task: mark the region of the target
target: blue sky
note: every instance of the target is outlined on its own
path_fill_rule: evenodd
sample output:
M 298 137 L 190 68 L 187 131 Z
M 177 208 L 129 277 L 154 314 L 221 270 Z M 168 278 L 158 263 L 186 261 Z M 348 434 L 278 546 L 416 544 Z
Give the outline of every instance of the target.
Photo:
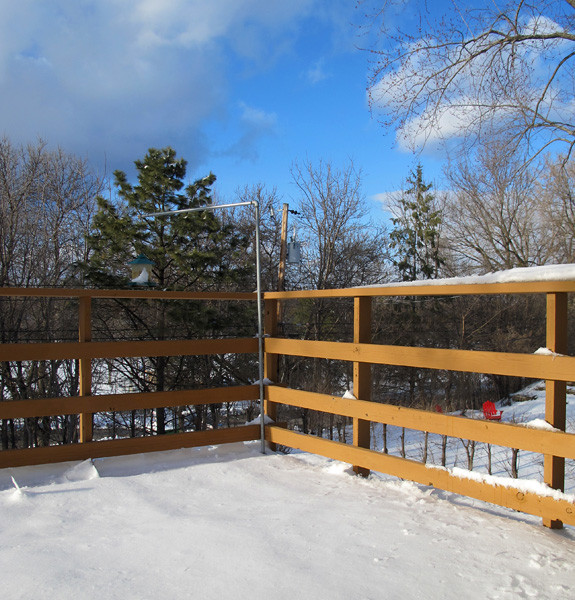
M 386 132 L 369 113 L 366 98 L 369 54 L 356 48 L 361 42 L 355 25 L 362 17 L 350 0 L 210 0 L 21 0 L 0 0 L 0 133 L 21 144 L 43 137 L 49 144 L 86 157 L 97 168 L 130 170 L 134 160 L 143 157 L 148 147 L 173 146 L 189 163 L 190 180 L 212 171 L 218 176 L 217 193 L 222 200 L 231 201 L 236 189 L 257 183 L 276 188 L 285 201 L 297 203 L 297 190 L 291 182 L 290 167 L 295 160 L 328 161 L 344 167 L 350 158 L 364 173 L 364 194 L 369 198 L 398 189 L 411 168 L 421 159 L 428 178 L 438 181 L 441 171 L 441 157 L 415 156 L 395 148 L 393 132 Z M 380 205 L 374 200 L 374 212 L 377 216 Z

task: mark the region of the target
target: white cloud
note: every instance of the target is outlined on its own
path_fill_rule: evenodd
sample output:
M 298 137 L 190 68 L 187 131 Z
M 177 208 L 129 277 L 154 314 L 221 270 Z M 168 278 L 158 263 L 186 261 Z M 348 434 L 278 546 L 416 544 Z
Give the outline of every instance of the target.
M 429 151 L 433 151 L 437 146 L 445 141 L 460 136 L 466 129 L 473 128 L 479 117 L 480 111 L 473 106 L 475 100 L 465 97 L 461 97 L 451 104 L 446 103 L 437 112 L 430 110 L 424 112 L 405 123 L 397 132 L 397 140 L 399 148 L 403 151 L 409 152 L 416 148 L 425 148 Z
M 39 2 L 32 0 L 0 0 L 2 5 L 0 31 L 0 134 L 8 134 L 14 141 L 27 142 L 41 135 L 51 143 L 85 155 L 104 157 L 115 167 L 120 160 L 131 161 L 152 145 L 176 144 L 181 141 L 199 140 L 202 120 L 221 111 L 226 101 L 228 72 L 230 55 L 250 60 L 284 50 L 297 20 L 307 14 L 315 0 L 293 0 L 288 3 L 262 0 L 100 0 Z M 261 50 L 271 39 L 274 47 L 265 53 Z M 204 151 L 199 142 L 197 152 Z
M 322 57 L 314 63 L 307 71 L 306 76 L 309 82 L 314 85 L 328 78 L 329 76 L 325 69 L 325 61 Z
M 543 15 L 538 15 L 530 18 L 526 23 L 523 29 L 522 33 L 526 35 L 531 35 L 535 34 L 544 35 L 552 35 L 564 31 L 564 29 L 555 21 Z
M 277 115 L 274 113 L 266 112 L 260 109 L 249 106 L 244 103 L 240 103 L 240 107 L 242 108 L 242 114 L 241 119 L 243 123 L 251 129 L 266 130 L 274 130 L 277 124 Z
M 401 195 L 401 190 L 395 190 L 397 191 L 384 192 L 378 193 L 370 196 L 371 199 L 381 204 L 383 209 L 387 211 L 389 206 L 397 197 Z

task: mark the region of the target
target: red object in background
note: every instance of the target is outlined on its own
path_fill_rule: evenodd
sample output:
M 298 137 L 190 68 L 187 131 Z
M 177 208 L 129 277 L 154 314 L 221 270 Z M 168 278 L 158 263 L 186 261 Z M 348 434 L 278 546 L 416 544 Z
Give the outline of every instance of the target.
M 498 411 L 495 406 L 493 402 L 489 401 L 485 401 L 483 405 L 483 411 L 484 417 L 488 420 L 493 420 L 500 421 L 502 416 L 502 411 Z

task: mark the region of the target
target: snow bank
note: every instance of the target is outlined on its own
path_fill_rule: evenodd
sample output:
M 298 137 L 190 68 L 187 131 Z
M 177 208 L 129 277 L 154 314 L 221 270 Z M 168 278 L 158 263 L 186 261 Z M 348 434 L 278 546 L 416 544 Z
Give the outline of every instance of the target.
M 266 386 L 274 385 L 274 382 L 270 379 L 266 377 L 266 378 L 263 379 L 263 385 Z M 260 380 L 258 379 L 251 384 L 254 385 L 258 385 L 260 384 Z
M 554 427 L 545 420 L 540 418 L 534 419 L 530 421 L 522 423 L 515 423 L 518 425 L 524 427 L 535 429 L 550 431 L 559 432 L 561 430 Z
M 259 425 L 261 422 L 261 415 L 259 415 L 259 416 L 248 422 L 246 422 L 246 426 L 251 425 Z M 274 423 L 274 420 L 272 419 L 266 414 L 265 416 L 264 414 L 264 424 L 266 425 Z
M 539 347 L 533 354 L 540 355 L 557 357 L 560 356 L 565 356 L 565 355 L 558 353 L 555 352 L 545 347 Z

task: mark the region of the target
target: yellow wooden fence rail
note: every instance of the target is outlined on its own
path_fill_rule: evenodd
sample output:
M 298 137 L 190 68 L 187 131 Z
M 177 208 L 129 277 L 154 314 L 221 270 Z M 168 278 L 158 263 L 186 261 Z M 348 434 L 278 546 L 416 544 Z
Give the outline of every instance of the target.
M 575 526 L 575 504 L 567 499 L 556 499 L 551 496 L 544 496 L 499 485 L 492 485 L 476 480 L 457 477 L 445 469 L 430 467 L 418 462 L 363 448 L 287 430 L 274 426 L 266 426 L 267 438 L 273 443 L 303 450 L 345 462 L 358 464 L 365 468 L 374 470 L 412 481 L 510 508 L 557 522 L 564 522 Z

